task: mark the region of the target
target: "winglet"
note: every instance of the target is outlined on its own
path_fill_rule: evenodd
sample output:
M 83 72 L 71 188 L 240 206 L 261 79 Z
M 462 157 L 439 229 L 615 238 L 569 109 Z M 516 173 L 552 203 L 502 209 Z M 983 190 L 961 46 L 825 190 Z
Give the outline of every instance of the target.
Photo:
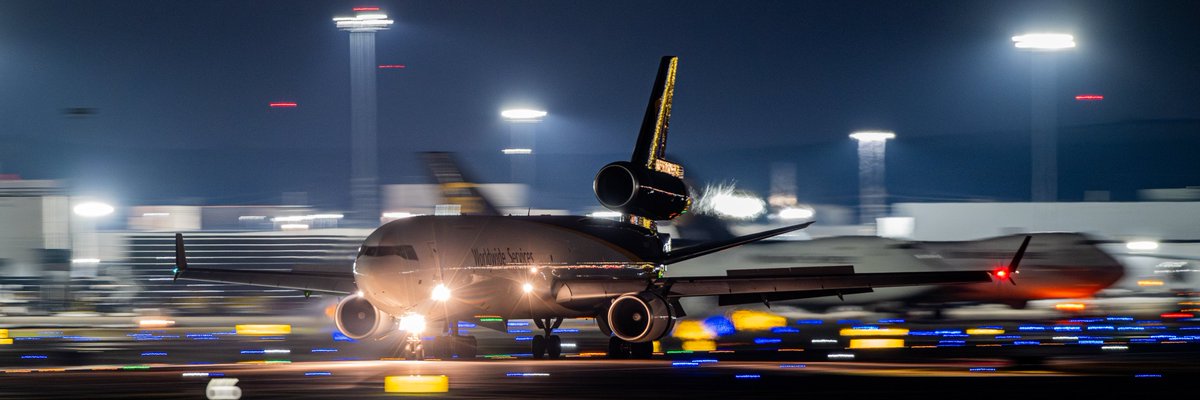
M 1011 276 L 1016 273 L 1020 262 L 1024 256 L 1028 245 L 1030 243 L 1032 236 L 1027 234 L 1024 239 L 1018 250 L 1014 256 L 1008 267 L 1008 269 L 1010 276 L 1008 280 L 1011 284 L 1016 285 L 1014 278 Z
M 177 280 L 182 273 L 187 269 L 187 262 L 185 248 L 182 233 L 176 233 L 175 238 L 175 264 L 173 280 Z
M 1018 250 L 1010 263 L 1010 272 L 1016 272 L 1020 262 L 1024 256 L 1028 245 L 1030 243 L 1032 236 L 1028 234 L 1024 239 Z

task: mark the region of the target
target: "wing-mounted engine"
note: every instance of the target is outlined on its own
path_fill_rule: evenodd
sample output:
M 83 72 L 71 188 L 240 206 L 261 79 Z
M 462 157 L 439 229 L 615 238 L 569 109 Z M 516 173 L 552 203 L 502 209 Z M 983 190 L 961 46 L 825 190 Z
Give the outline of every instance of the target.
M 613 335 L 628 342 L 641 343 L 650 342 L 659 339 L 671 331 L 678 313 L 669 300 L 651 290 L 635 293 L 627 293 L 614 300 L 607 311 L 606 318 Z
M 338 330 L 351 339 L 358 340 L 382 337 L 397 327 L 393 317 L 374 306 L 362 296 L 353 295 L 347 297 L 340 301 L 336 308 L 335 317 L 335 323 Z
M 654 220 L 670 220 L 688 211 L 692 201 L 687 187 L 683 180 L 683 170 L 681 166 L 663 159 L 672 104 L 678 57 L 668 56 L 662 59 L 633 154 L 630 161 L 613 162 L 600 169 L 595 178 L 593 188 L 598 200 L 605 208 L 625 214 L 627 221 L 654 230 Z

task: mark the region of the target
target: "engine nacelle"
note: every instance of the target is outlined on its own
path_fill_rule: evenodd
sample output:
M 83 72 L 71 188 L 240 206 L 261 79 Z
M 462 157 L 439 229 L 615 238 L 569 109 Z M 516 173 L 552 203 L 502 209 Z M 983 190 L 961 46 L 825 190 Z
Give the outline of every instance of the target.
M 670 174 L 635 165 L 627 161 L 612 162 L 600 169 L 595 178 L 593 188 L 599 202 L 608 209 L 647 218 L 651 220 L 671 220 L 686 211 L 691 202 L 687 187 L 683 180 Z
M 358 340 L 382 336 L 396 327 L 392 316 L 380 310 L 361 296 L 353 295 L 345 298 L 337 305 L 335 316 L 335 323 L 338 330 L 351 339 Z
M 672 330 L 676 317 L 674 308 L 669 301 L 660 295 L 652 292 L 645 292 L 624 294 L 613 301 L 606 315 L 609 326 L 613 335 L 625 341 L 638 343 L 649 342 L 659 339 Z

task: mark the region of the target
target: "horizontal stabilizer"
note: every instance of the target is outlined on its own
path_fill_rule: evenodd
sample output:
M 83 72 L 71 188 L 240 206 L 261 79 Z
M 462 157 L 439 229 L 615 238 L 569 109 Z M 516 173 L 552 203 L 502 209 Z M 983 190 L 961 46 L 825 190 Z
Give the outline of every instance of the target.
M 667 253 L 661 263 L 665 265 L 676 263 L 717 252 L 745 244 L 765 239 L 786 233 L 802 229 L 807 227 L 813 223 L 812 221 L 801 224 L 789 226 L 723 240 L 703 243 L 678 249 Z

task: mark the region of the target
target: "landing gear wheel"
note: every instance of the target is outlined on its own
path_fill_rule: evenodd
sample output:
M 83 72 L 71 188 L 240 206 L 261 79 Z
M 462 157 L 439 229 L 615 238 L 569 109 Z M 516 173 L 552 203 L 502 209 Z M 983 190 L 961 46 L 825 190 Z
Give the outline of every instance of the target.
M 617 337 L 614 336 L 610 337 L 607 352 L 607 357 L 611 359 L 627 359 L 630 355 L 629 343 Z
M 558 359 L 561 354 L 561 337 L 557 335 L 549 335 L 547 341 L 546 345 L 549 359 Z
M 424 348 L 423 343 L 419 340 L 406 340 L 402 353 L 403 358 L 407 360 L 420 360 L 424 358 Z
M 453 345 L 453 352 L 457 355 L 460 360 L 473 360 L 477 354 L 477 339 L 473 336 L 454 336 L 452 341 Z
M 532 340 L 532 355 L 534 359 L 542 359 L 545 357 L 547 350 L 547 341 L 545 337 L 541 335 L 535 335 Z
M 636 359 L 650 359 L 653 354 L 653 342 L 646 342 L 642 343 L 630 343 L 630 348 L 631 358 Z

